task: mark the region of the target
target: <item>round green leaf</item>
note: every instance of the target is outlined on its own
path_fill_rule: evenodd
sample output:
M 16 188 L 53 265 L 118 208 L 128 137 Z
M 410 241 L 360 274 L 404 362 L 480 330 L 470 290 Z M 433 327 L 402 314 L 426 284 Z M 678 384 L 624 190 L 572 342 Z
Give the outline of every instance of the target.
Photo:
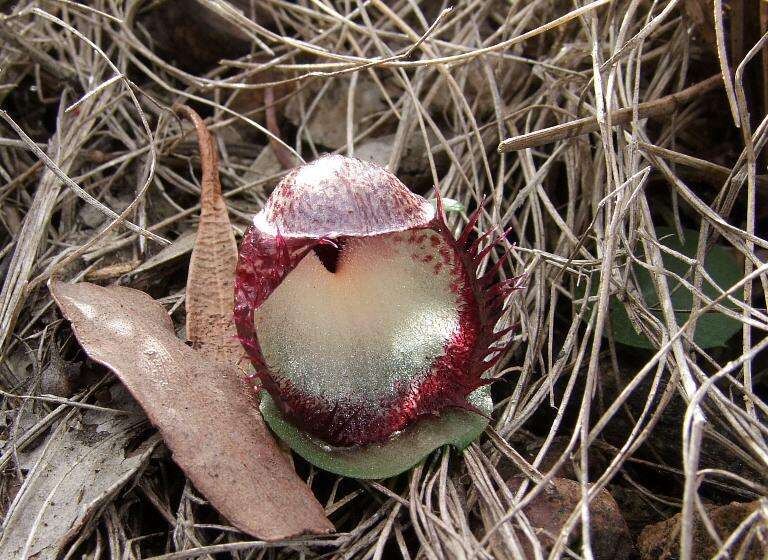
M 445 410 L 440 416 L 421 419 L 385 443 L 349 448 L 332 447 L 296 427 L 283 416 L 268 393 L 262 390 L 260 411 L 274 433 L 304 459 L 321 469 L 344 476 L 361 479 L 379 479 L 391 477 L 406 471 L 421 461 L 434 450 L 447 443 L 462 450 L 481 434 L 488 423 L 488 419 L 478 414 L 458 409 Z M 479 388 L 469 396 L 468 401 L 489 417 L 492 410 L 490 387 Z
M 704 348 L 721 346 L 741 328 L 741 322 L 711 309 L 698 317 L 694 338 L 695 343 Z M 741 279 L 742 273 L 737 261 L 724 247 L 715 245 L 705 256 L 704 268 L 720 288 L 725 291 Z M 623 303 L 617 297 L 612 297 L 610 303 L 610 313 L 613 336 L 617 342 L 638 348 L 653 349 L 656 348 L 645 335 L 636 331 Z M 661 244 L 694 260 L 696 255 L 698 240 L 698 231 L 684 229 L 685 242 L 681 241 L 673 228 L 658 227 L 656 233 Z M 693 300 L 692 292 L 674 278 L 667 277 L 677 324 L 682 326 L 689 318 Z M 633 267 L 643 299 L 653 315 L 663 322 L 662 315 L 652 276 L 646 269 L 635 265 Z M 662 251 L 662 258 L 665 269 L 676 274 L 690 283 L 693 279 L 693 271 L 687 263 Z M 720 292 L 716 286 L 704 279 L 701 290 L 711 299 L 718 297 Z M 593 282 L 592 293 L 596 295 L 598 288 L 597 283 Z M 735 309 L 735 304 L 724 301 L 725 306 Z

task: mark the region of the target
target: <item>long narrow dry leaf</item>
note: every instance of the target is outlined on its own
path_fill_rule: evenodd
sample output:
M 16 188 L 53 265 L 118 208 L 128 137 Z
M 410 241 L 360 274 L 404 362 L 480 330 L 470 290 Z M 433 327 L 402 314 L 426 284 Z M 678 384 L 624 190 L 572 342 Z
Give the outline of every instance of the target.
M 618 110 L 610 115 L 611 125 L 618 126 L 631 122 L 634 117 L 645 118 L 669 114 L 690 101 L 721 86 L 722 80 L 720 74 L 710 77 L 683 90 L 650 102 L 639 104 L 636 109 L 632 107 Z M 502 140 L 498 146 L 498 151 L 501 153 L 536 147 L 549 143 L 597 131 L 601 128 L 598 117 L 585 117 L 574 121 L 546 128 L 515 137 Z
M 186 287 L 186 328 L 187 338 L 200 353 L 214 361 L 236 367 L 243 354 L 233 323 L 234 281 L 238 252 L 225 201 L 222 195 L 219 174 L 218 154 L 214 138 L 201 118 L 194 110 L 185 105 L 175 105 L 174 110 L 191 120 L 197 133 L 201 159 L 202 176 L 199 224 L 193 246 Z M 255 413 L 259 422 L 263 422 L 257 409 Z M 287 467 L 293 470 L 293 465 L 289 462 Z M 275 442 L 270 440 L 269 445 L 274 446 Z M 321 508 L 320 504 L 315 502 L 316 508 Z M 285 455 L 290 460 L 290 452 Z
M 198 229 L 189 267 L 186 290 L 186 327 L 187 337 L 195 347 L 208 356 L 228 364 L 236 364 L 244 353 L 237 339 L 233 321 L 233 302 L 235 269 L 237 262 L 237 247 L 225 202 L 222 196 L 218 167 L 218 156 L 213 137 L 199 115 L 188 106 L 178 105 L 174 109 L 191 120 L 196 128 L 202 164 L 201 207 Z
M 144 408 L 150 419 L 160 430 L 175 459 L 198 489 L 234 526 L 262 540 L 280 540 L 304 534 L 323 534 L 334 530 L 309 489 L 294 472 L 268 432 L 251 398 L 240 381 L 236 368 L 212 361 L 177 339 L 166 311 L 145 293 L 129 288 L 117 287 L 103 288 L 90 283 L 68 284 L 53 281 L 50 291 L 66 318 L 71 321 L 76 336 L 90 357 L 114 371 Z

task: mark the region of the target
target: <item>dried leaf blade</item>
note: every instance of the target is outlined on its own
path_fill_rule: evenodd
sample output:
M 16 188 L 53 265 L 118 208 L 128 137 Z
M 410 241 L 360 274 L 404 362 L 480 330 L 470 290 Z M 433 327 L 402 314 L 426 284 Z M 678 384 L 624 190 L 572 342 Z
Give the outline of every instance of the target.
M 333 527 L 309 489 L 294 472 L 270 435 L 236 368 L 211 361 L 177 339 L 165 310 L 146 294 L 130 288 L 116 287 L 105 288 L 88 283 L 70 284 L 53 282 L 51 291 L 64 316 L 72 322 L 73 331 L 89 356 L 114 371 L 146 411 L 150 419 L 160 430 L 175 459 L 203 495 L 237 528 L 260 539 L 274 541 L 306 534 L 324 534 L 332 531 Z
M 214 138 L 198 114 L 186 105 L 178 105 L 174 109 L 191 120 L 196 128 L 202 165 L 201 208 L 198 228 L 191 256 L 186 287 L 186 322 L 187 336 L 194 346 L 213 358 L 232 364 L 236 363 L 244 353 L 237 339 L 232 318 L 235 270 L 237 262 L 237 246 L 229 218 L 225 200 L 222 196 L 218 168 L 218 156 Z

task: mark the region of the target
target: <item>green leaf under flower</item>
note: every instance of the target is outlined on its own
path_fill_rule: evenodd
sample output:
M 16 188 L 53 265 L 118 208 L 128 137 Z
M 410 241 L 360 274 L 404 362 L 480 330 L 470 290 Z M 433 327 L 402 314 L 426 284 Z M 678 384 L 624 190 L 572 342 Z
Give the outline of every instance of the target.
M 302 431 L 285 419 L 267 392 L 262 391 L 260 411 L 274 433 L 295 452 L 312 464 L 324 470 L 348 477 L 363 479 L 382 479 L 397 475 L 413 467 L 437 448 L 449 444 L 460 450 L 464 449 L 482 433 L 488 423 L 488 418 L 476 413 L 458 409 L 448 409 L 438 417 L 421 419 L 385 443 L 346 448 L 332 447 Z M 484 414 L 490 416 L 493 406 L 489 387 L 485 386 L 474 391 L 467 400 Z

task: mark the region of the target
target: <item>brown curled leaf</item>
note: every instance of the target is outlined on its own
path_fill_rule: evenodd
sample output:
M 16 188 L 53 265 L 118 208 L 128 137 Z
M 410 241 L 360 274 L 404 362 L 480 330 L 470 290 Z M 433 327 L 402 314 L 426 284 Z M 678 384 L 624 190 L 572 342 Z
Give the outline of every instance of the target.
M 126 287 L 102 287 L 89 283 L 68 284 L 52 281 L 51 292 L 85 351 L 93 359 L 113 370 L 146 411 L 152 423 L 159 428 L 176 461 L 201 493 L 237 528 L 259 539 L 274 541 L 306 534 L 323 534 L 333 531 L 333 527 L 308 487 L 294 472 L 268 432 L 256 407 L 245 390 L 235 366 L 217 363 L 184 344 L 175 336 L 171 322 L 163 307 L 145 293 Z
M 232 317 L 233 313 L 234 275 L 237 261 L 237 246 L 228 214 L 226 204 L 221 194 L 221 187 L 219 179 L 217 150 L 212 135 L 198 114 L 188 106 L 178 105 L 173 108 L 193 122 L 197 133 L 202 165 L 201 209 L 198 229 L 189 267 L 186 291 L 186 325 L 187 337 L 194 347 L 209 356 L 228 364 L 236 364 L 243 354 L 242 348 L 237 339 Z

